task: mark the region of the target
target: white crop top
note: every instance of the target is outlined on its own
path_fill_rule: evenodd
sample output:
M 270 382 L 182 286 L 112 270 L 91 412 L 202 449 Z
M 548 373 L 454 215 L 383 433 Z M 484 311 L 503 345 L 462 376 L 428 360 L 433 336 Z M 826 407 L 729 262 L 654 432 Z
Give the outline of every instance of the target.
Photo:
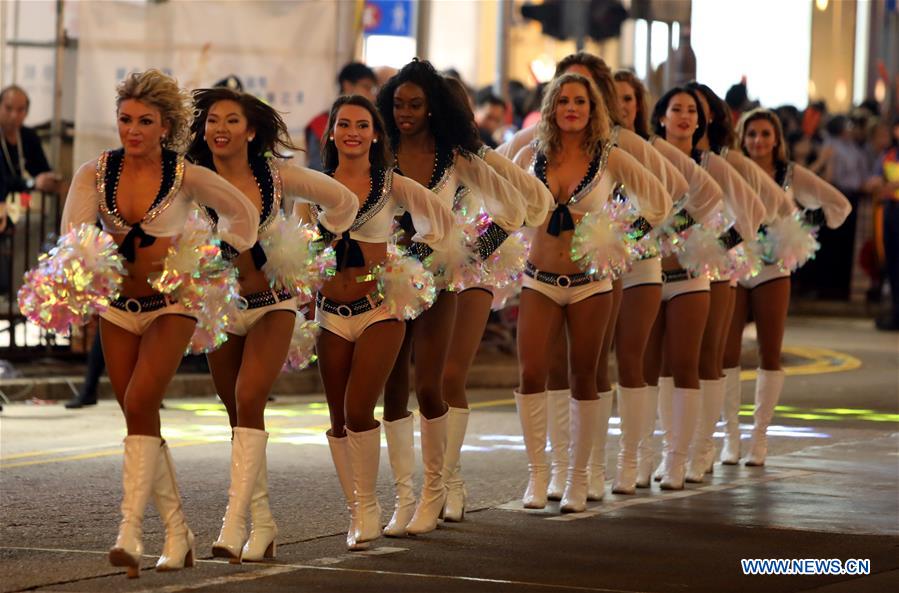
M 94 224 L 99 216 L 105 230 L 116 235 L 135 233 L 138 238 L 143 234 L 153 237 L 172 237 L 180 234 L 191 212 L 197 204 L 213 208 L 221 217 L 219 232 L 223 240 L 239 251 L 247 250 L 256 242 L 260 216 L 254 204 L 229 183 L 208 169 L 186 162 L 183 156 L 163 149 L 163 174 L 160 190 L 150 209 L 140 220 L 133 223 L 124 219 L 119 212 L 116 199 L 118 180 L 124 161 L 124 152 L 119 149 L 105 152 L 97 159 L 82 165 L 76 173 L 67 196 L 61 222 L 61 233 L 81 224 Z

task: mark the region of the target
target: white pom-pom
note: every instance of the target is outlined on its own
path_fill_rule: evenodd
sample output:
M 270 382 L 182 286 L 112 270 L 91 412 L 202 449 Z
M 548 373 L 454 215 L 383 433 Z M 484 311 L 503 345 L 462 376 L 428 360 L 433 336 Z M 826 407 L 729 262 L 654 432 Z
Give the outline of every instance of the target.
M 612 275 L 618 275 L 627 270 L 631 259 L 627 236 L 628 232 L 627 224 L 622 220 L 611 216 L 607 207 L 599 211 L 586 214 L 577 224 L 571 243 L 571 259 L 579 265 L 584 271 L 597 277 L 606 277 Z
M 764 265 L 762 258 L 761 248 L 757 240 L 745 241 L 740 244 L 731 251 L 731 263 L 730 278 L 738 280 L 746 280 L 759 274 Z
M 776 264 L 782 272 L 793 272 L 811 259 L 820 247 L 813 230 L 803 222 L 801 214 L 797 212 L 790 216 L 780 218 L 769 225 L 762 241 L 765 258 Z
M 499 289 L 515 283 L 519 280 L 526 264 L 529 248 L 528 242 L 522 231 L 518 231 L 508 236 L 499 248 L 490 255 L 483 263 L 483 269 L 482 280 L 485 285 Z
M 287 356 L 282 371 L 298 371 L 306 368 L 317 360 L 315 348 L 320 329 L 318 322 L 311 320 L 307 320 L 298 314 Z
M 279 213 L 260 242 L 266 254 L 266 262 L 263 268 L 272 287 L 278 289 L 284 288 L 300 293 L 310 291 L 310 284 L 315 284 L 317 279 L 309 274 L 315 270 L 310 265 L 310 244 L 317 236 L 315 230 L 293 217 L 286 217 L 283 213 Z
M 398 319 L 413 319 L 418 316 L 432 305 L 436 299 L 437 292 L 433 275 L 415 258 L 400 255 L 394 249 L 390 249 L 385 263 L 376 269 L 378 277 L 378 289 L 384 299 L 383 305 L 389 314 Z
M 518 282 L 513 282 L 501 287 L 494 288 L 493 293 L 493 300 L 490 308 L 495 311 L 499 311 L 507 307 L 510 303 L 514 301 L 521 291 L 521 284 Z
M 440 288 L 452 291 L 461 291 L 478 283 L 480 277 L 478 263 L 468 237 L 465 233 L 456 233 L 445 249 L 431 253 L 424 261 L 424 266 L 434 277 Z
M 730 261 L 728 254 L 716 235 L 700 225 L 694 225 L 686 235 L 682 248 L 677 256 L 681 265 L 695 276 L 708 276 L 712 278 L 717 278 L 728 270 Z

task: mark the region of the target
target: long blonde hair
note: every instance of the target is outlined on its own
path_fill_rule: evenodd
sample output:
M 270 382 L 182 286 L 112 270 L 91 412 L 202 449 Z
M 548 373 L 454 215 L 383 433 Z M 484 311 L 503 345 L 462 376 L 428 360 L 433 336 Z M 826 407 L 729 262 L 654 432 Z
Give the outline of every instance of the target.
M 569 73 L 555 78 L 547 87 L 541 107 L 541 119 L 537 131 L 538 149 L 550 158 L 557 155 L 561 150 L 561 132 L 556 121 L 555 112 L 563 86 L 570 83 L 581 84 L 587 91 L 590 104 L 590 115 L 587 126 L 584 131 L 582 146 L 587 154 L 593 156 L 599 153 L 605 140 L 610 136 L 610 123 L 609 112 L 603 98 L 592 81 L 578 74 Z
M 744 146 L 745 140 L 745 136 L 748 131 L 749 124 L 758 120 L 764 120 L 770 122 L 774 128 L 776 144 L 774 148 L 774 161 L 786 163 L 788 159 L 784 138 L 783 128 L 780 120 L 776 113 L 768 109 L 760 108 L 756 108 L 752 110 L 744 113 L 739 120 L 736 130 L 736 135 L 739 140 L 739 148 L 745 154 L 749 155 Z
M 194 115 L 194 103 L 190 94 L 179 87 L 175 79 L 156 69 L 150 69 L 143 72 L 133 72 L 120 82 L 117 88 L 117 109 L 124 100 L 136 100 L 151 106 L 159 110 L 162 120 L 168 131 L 162 142 L 163 147 L 180 152 L 186 149 L 190 134 L 190 128 Z

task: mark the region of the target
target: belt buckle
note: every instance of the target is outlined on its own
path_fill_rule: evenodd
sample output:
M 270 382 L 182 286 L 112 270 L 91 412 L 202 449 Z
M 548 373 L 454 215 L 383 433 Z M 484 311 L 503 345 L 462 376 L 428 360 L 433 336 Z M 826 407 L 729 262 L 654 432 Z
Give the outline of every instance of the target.
M 567 288 L 571 286 L 571 278 L 567 275 L 559 275 L 556 279 L 556 286 L 563 288 Z
M 345 304 L 341 304 L 336 307 L 336 311 L 339 316 L 345 318 L 350 318 L 353 314 L 351 307 Z
M 139 300 L 134 298 L 127 298 L 124 304 L 125 310 L 130 313 L 137 314 L 142 312 L 142 306 Z
M 238 296 L 237 303 L 238 301 L 238 306 L 239 310 L 245 310 L 249 309 L 249 303 L 247 299 L 243 296 Z

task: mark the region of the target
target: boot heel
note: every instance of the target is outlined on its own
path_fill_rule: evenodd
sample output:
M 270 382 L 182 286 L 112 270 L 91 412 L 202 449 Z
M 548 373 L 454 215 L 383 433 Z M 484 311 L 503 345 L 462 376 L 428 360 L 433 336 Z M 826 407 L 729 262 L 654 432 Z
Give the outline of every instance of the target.
M 192 568 L 195 566 L 194 555 L 194 550 L 189 550 L 184 560 L 184 564 L 185 568 Z
M 263 557 L 266 559 L 275 559 L 276 555 L 276 544 L 273 540 L 269 545 L 264 553 Z
M 108 557 L 110 564 L 115 567 L 125 567 L 127 570 L 127 578 L 138 578 L 140 571 L 140 561 L 131 556 L 128 552 L 120 548 L 115 548 L 110 551 Z

